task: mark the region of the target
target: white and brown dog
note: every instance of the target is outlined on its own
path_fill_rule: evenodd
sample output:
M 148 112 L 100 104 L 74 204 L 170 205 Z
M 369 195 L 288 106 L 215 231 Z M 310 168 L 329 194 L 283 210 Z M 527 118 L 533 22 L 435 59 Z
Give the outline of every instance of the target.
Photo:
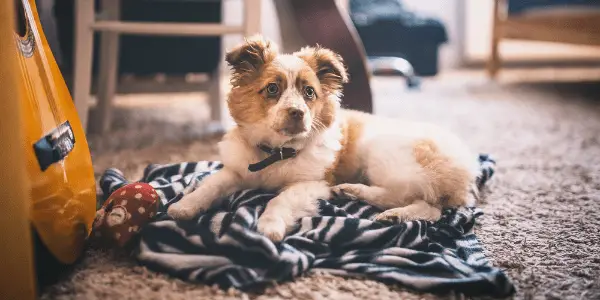
M 231 92 L 228 97 L 228 107 L 237 126 L 225 135 L 219 146 L 223 169 L 204 179 L 196 189 L 168 208 L 168 214 L 175 219 L 189 219 L 217 204 L 226 196 L 240 189 L 262 188 L 278 191 L 278 196 L 271 200 L 258 220 L 257 229 L 273 241 L 280 241 L 301 217 L 317 215 L 317 199 L 329 199 L 332 192 L 364 201 L 385 211 L 376 218 L 385 219 L 414 220 L 418 219 L 435 220 L 440 218 L 442 208 L 473 204 L 469 194 L 478 172 L 476 157 L 459 139 L 447 131 L 432 125 L 384 118 L 339 108 L 343 84 L 349 79 L 341 57 L 330 50 L 319 47 L 306 47 L 293 54 L 280 54 L 273 43 L 256 36 L 226 54 L 226 61 L 233 68 Z

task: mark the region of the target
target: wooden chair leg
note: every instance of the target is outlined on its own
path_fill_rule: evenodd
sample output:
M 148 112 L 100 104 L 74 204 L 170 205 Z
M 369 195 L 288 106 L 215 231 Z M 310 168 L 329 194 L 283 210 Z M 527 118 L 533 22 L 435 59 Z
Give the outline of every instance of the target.
M 92 76 L 93 44 L 93 32 L 90 26 L 94 20 L 94 0 L 75 0 L 75 38 L 73 84 L 73 95 L 74 101 L 82 126 L 87 129 L 90 91 Z
M 494 0 L 493 17 L 493 23 L 491 44 L 490 53 L 487 66 L 488 76 L 492 79 L 496 78 L 500 68 L 501 60 L 499 51 L 499 47 L 500 41 L 502 37 L 501 18 L 501 7 L 505 2 L 502 0 Z
M 210 121 L 206 129 L 207 133 L 220 133 L 224 132 L 223 115 L 224 113 L 222 104 L 225 100 L 222 94 L 221 89 L 222 67 L 219 63 L 210 76 L 210 81 L 208 91 L 208 103 L 210 107 Z M 223 49 L 223 40 L 221 40 L 221 49 Z M 223 8 L 220 13 L 223 15 Z
M 24 139 L 21 129 L 23 123 L 19 98 L 19 89 L 17 57 L 17 48 L 14 42 L 14 25 L 15 5 L 14 1 L 0 1 L 0 57 L 0 108 L 4 115 L 0 124 L 0 140 L 2 140 L 2 155 L 0 155 L 0 194 L 2 198 L 0 205 L 0 299 L 35 299 L 36 294 L 31 233 L 29 217 L 30 197 L 25 155 L 23 151 Z
M 496 78 L 500 68 L 500 64 L 499 45 L 499 39 L 494 38 L 492 39 L 491 50 L 487 68 L 488 74 L 488 75 L 491 79 L 495 79 Z
M 99 64 L 99 76 L 97 98 L 97 108 L 96 117 L 93 122 L 89 126 L 89 131 L 100 134 L 106 133 L 111 130 L 112 118 L 112 108 L 113 102 L 116 92 L 116 87 L 118 79 L 119 40 L 119 34 L 114 32 L 102 32 L 101 34 Z M 120 0 L 104 0 L 101 2 L 103 15 L 110 20 L 120 20 Z
M 211 81 L 208 93 L 209 95 L 209 102 L 211 113 L 211 122 L 208 127 L 207 131 L 213 133 L 222 132 L 228 124 L 225 124 L 226 120 L 225 119 L 226 107 L 224 107 L 225 98 L 222 94 L 222 82 L 221 82 L 223 75 L 221 66 L 218 66 L 215 70 L 211 77 Z M 262 12 L 261 0 L 246 0 L 244 4 L 244 36 L 250 36 L 261 32 L 262 23 L 261 22 L 261 10 Z
M 223 120 L 223 114 L 221 86 L 221 78 L 222 76 L 221 71 L 221 67 L 217 65 L 217 67 L 211 76 L 210 80 L 211 80 L 208 92 L 209 98 L 209 102 L 211 114 L 210 114 L 212 122 L 219 123 Z

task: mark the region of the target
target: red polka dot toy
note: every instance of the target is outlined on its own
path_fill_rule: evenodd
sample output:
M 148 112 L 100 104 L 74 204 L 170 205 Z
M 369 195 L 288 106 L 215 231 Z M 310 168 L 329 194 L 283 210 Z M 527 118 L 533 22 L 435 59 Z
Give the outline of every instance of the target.
M 104 248 L 123 247 L 138 233 L 142 226 L 148 223 L 157 214 L 158 202 L 159 196 L 154 188 L 148 184 L 139 182 L 129 184 L 122 187 L 113 192 L 104 204 L 102 208 L 97 211 L 93 227 L 93 231 L 91 236 L 92 244 L 97 247 Z

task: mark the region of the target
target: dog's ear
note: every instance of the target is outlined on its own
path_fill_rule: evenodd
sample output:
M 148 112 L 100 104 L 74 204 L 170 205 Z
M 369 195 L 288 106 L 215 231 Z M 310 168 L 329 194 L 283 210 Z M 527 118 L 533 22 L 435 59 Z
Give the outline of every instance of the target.
M 331 50 L 317 45 L 316 47 L 306 47 L 295 53 L 295 55 L 306 61 L 309 66 L 314 70 L 324 90 L 329 93 L 340 93 L 342 90 L 343 84 L 349 82 L 348 74 L 342 58 L 341 56 Z
M 239 84 L 241 80 L 245 80 L 259 74 L 263 67 L 270 62 L 276 57 L 278 50 L 275 44 L 259 35 L 256 35 L 245 39 L 245 42 L 230 51 L 226 53 L 225 59 L 228 64 L 233 69 L 232 83 Z

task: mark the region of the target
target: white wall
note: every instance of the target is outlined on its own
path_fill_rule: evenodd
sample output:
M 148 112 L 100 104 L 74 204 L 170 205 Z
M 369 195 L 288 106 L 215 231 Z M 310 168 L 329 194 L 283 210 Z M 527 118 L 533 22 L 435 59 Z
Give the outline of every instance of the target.
M 273 2 L 272 0 L 262 0 L 262 34 L 266 37 L 279 44 L 281 39 L 279 29 L 279 23 L 276 14 Z M 240 0 L 228 0 L 223 2 L 223 22 L 227 24 L 238 25 L 243 21 L 243 6 L 246 1 Z M 225 49 L 230 49 L 242 41 L 241 35 L 228 35 L 223 40 L 223 45 Z

